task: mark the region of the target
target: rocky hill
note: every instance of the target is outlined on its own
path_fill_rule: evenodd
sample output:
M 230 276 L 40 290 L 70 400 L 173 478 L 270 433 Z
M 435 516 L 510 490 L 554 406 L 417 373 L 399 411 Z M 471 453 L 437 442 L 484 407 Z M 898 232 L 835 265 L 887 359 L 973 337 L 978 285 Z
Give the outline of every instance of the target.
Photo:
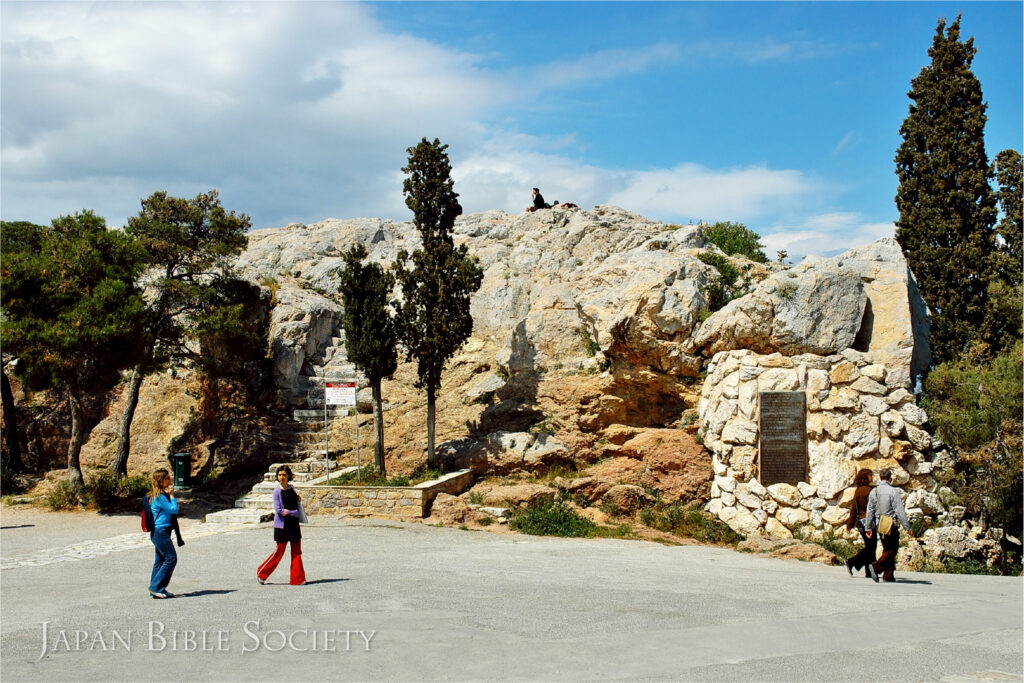
M 713 313 L 708 308 L 724 276 L 713 264 L 724 257 L 697 226 L 667 226 L 614 206 L 598 206 L 591 210 L 559 209 L 514 215 L 492 210 L 459 218 L 455 238 L 477 256 L 486 276 L 472 303 L 474 335 L 447 368 L 438 402 L 437 439 L 451 464 L 471 465 L 483 477 L 529 476 L 532 481 L 513 487 L 484 482 L 476 491 L 487 503 L 518 502 L 553 492 L 536 478 L 554 479 L 576 496 L 626 512 L 656 494 L 666 501 L 708 501 L 708 508 L 740 532 L 776 535 L 842 530 L 847 504 L 844 493 L 858 467 L 892 467 L 911 496 L 912 515 L 956 522 L 957 510 L 947 510 L 932 470 L 947 465 L 944 447 L 927 432 L 927 417 L 914 400 L 915 377 L 929 364 L 927 310 L 897 243 L 887 238 L 829 259 L 811 258 L 793 268 L 728 257 L 749 292 Z M 356 370 L 345 360 L 337 275 L 342 253 L 357 242 L 365 243 L 373 260 L 389 266 L 400 249 L 415 250 L 419 238 L 411 223 L 377 219 L 332 220 L 254 231 L 236 266 L 245 277 L 261 285 L 270 301 L 268 358 L 277 419 L 261 423 L 255 442 L 243 440 L 233 457 L 244 460 L 256 449 L 292 459 L 322 451 L 322 378 L 349 376 Z M 800 487 L 759 482 L 757 396 L 766 390 L 806 392 L 808 472 Z M 425 449 L 425 400 L 413 387 L 415 367 L 405 362 L 384 386 L 387 458 L 392 472 L 410 471 L 423 461 Z M 330 419 L 330 453 L 344 463 L 355 460 L 352 419 Z M 140 409 L 130 467 L 138 467 L 163 456 Z M 101 424 L 87 446 L 85 462 L 100 463 L 113 448 L 110 426 Z M 146 382 L 166 394 L 187 380 L 162 376 Z M 362 414 L 363 460 L 369 460 L 370 415 Z M 308 429 L 280 424 L 306 421 Z M 359 398 L 368 412 L 366 391 Z

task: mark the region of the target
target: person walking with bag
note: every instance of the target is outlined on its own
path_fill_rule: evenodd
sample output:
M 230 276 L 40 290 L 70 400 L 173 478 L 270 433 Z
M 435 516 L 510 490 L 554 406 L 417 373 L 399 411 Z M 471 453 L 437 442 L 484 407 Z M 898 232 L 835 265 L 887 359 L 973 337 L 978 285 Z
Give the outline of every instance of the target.
M 868 533 L 875 532 L 882 545 L 883 552 L 877 561 L 867 565 L 871 577 L 877 584 L 880 573 L 884 582 L 895 582 L 894 574 L 896 558 L 900 543 L 900 524 L 909 534 L 912 528 L 906 512 L 901 491 L 891 485 L 892 472 L 887 468 L 880 472 L 880 483 L 868 497 L 867 511 L 864 521 L 864 525 Z
M 179 514 L 179 505 L 174 496 L 173 482 L 167 469 L 159 468 L 152 473 L 152 489 L 149 497 L 153 521 L 151 539 L 155 549 L 155 559 L 149 589 L 151 596 L 155 599 L 163 599 L 175 597 L 166 589 L 177 563 L 177 554 L 171 539 L 171 531 L 175 524 L 175 516 Z
M 302 559 L 300 519 L 305 517 L 301 504 L 301 497 L 290 483 L 293 478 L 293 473 L 288 465 L 282 465 L 276 469 L 278 484 L 273 495 L 275 512 L 274 525 L 274 540 L 277 548 L 258 569 L 257 577 L 260 584 L 264 584 L 277 567 L 284 554 L 285 546 L 290 542 L 291 548 L 290 585 L 304 585 L 306 580 Z
M 867 516 L 868 500 L 872 491 L 873 474 L 871 470 L 865 468 L 858 470 L 854 483 L 856 487 L 849 517 L 846 524 L 847 531 L 856 527 L 864 542 L 864 547 L 852 557 L 846 560 L 846 565 L 848 572 L 852 577 L 854 571 L 864 568 L 865 572 L 865 578 L 870 578 L 870 572 L 867 566 L 876 560 L 877 544 L 877 535 L 866 529 L 862 520 Z

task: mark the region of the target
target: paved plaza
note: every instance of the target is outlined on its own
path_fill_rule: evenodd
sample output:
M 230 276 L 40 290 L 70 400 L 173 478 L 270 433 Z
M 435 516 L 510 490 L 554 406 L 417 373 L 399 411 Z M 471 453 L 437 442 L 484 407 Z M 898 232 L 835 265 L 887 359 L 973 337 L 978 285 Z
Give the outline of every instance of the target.
M 0 649 L 3 681 L 48 680 L 626 680 L 943 681 L 1022 680 L 1022 579 L 906 573 L 890 586 L 848 576 L 844 568 L 758 557 L 723 549 L 629 541 L 559 539 L 479 532 L 375 520 L 314 519 L 303 540 L 308 586 L 287 586 L 286 560 L 265 587 L 256 583 L 255 570 L 272 549 L 270 525 L 213 527 L 186 520 L 177 569 L 169 588 L 178 598 L 153 601 L 146 589 L 154 553 L 135 516 L 66 515 L 4 507 L 0 535 Z

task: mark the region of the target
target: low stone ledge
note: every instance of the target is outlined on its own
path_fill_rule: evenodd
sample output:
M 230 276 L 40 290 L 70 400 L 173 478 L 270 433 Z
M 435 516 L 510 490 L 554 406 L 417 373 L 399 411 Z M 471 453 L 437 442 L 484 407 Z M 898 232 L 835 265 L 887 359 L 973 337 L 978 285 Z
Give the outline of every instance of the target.
M 406 487 L 356 486 L 326 486 L 321 484 L 307 485 L 297 484 L 296 488 L 303 494 L 303 505 L 308 515 L 319 515 L 377 516 L 398 519 L 414 519 L 428 516 L 433 501 L 440 492 L 456 495 L 468 489 L 473 483 L 473 472 L 467 469 L 447 474 L 437 479 Z

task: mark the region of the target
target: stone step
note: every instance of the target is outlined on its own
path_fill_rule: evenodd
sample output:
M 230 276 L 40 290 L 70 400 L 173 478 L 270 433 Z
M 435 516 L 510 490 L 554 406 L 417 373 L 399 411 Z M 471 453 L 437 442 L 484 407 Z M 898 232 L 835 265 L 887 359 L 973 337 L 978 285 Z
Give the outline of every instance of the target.
M 300 483 L 309 481 L 321 475 L 321 472 L 295 472 L 293 468 L 293 482 Z M 256 485 L 253 490 L 265 483 L 276 484 L 277 479 L 276 472 L 268 472 L 264 474 L 264 480 Z M 332 463 L 332 472 L 335 467 Z M 273 492 L 273 486 L 269 491 Z
M 272 494 L 262 494 L 256 495 L 250 494 L 235 500 L 235 508 L 244 509 L 268 510 L 273 511 L 274 507 L 273 498 Z
M 204 522 L 211 524 L 259 524 L 259 523 L 272 520 L 274 515 L 273 511 L 250 509 L 234 508 L 226 510 L 210 513 L 204 517 Z
M 321 406 L 321 410 L 309 409 L 296 409 L 292 411 L 294 417 L 306 420 L 307 424 L 315 424 L 318 417 L 321 425 L 323 421 L 324 412 Z M 328 407 L 328 415 L 331 419 L 348 416 L 349 407 Z

